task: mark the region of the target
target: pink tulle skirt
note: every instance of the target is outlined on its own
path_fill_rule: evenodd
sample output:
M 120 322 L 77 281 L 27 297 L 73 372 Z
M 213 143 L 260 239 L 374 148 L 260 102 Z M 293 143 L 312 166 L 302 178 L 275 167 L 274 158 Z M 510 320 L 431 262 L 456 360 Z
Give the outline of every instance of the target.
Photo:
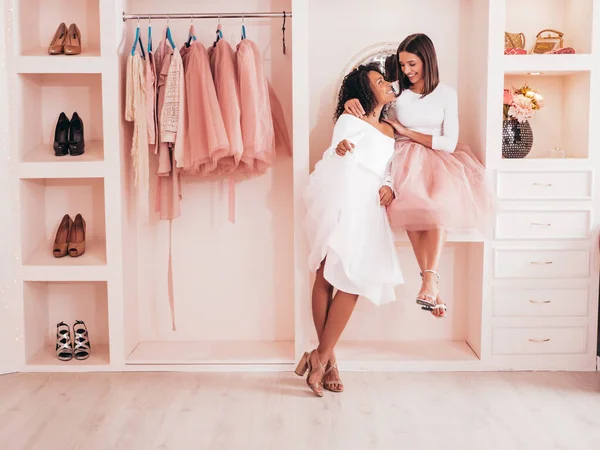
M 490 231 L 490 227 L 493 201 L 490 188 L 486 180 L 485 168 L 474 156 L 467 145 L 459 143 L 455 152 L 451 153 L 431 149 L 412 141 L 396 141 L 392 165 L 392 176 L 396 197 L 388 207 L 389 220 L 393 229 L 412 231 L 420 231 L 441 228 L 459 231 L 464 231 L 476 229 L 487 235 Z

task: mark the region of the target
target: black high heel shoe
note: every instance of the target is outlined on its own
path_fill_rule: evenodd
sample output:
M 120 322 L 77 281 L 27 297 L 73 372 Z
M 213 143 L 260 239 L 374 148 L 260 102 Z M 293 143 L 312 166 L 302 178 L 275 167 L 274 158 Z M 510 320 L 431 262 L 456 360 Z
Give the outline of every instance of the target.
M 61 112 L 58 119 L 55 129 L 55 133 L 53 147 L 55 156 L 66 156 L 69 152 L 69 135 L 70 123 L 67 117 L 64 112 Z
M 84 153 L 85 149 L 84 133 L 84 129 L 83 122 L 76 112 L 74 112 L 70 122 L 69 135 L 68 142 L 70 154 L 73 156 L 78 156 Z

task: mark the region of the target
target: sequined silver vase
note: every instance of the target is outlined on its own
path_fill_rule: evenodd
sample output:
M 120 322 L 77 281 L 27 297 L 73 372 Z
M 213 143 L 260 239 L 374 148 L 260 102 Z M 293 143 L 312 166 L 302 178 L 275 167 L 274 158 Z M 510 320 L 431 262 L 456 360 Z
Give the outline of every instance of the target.
M 533 133 L 530 125 L 528 121 L 521 123 L 515 119 L 503 120 L 502 154 L 504 158 L 524 158 L 531 150 L 533 143 Z

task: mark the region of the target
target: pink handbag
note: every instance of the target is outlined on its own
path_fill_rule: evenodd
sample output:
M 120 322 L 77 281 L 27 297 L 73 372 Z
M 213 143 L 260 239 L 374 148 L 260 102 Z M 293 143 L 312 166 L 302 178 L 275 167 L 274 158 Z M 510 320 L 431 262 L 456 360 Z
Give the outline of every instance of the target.
M 525 49 L 519 48 L 508 48 L 504 50 L 504 54 L 507 55 L 523 55 L 527 54 L 527 51 Z

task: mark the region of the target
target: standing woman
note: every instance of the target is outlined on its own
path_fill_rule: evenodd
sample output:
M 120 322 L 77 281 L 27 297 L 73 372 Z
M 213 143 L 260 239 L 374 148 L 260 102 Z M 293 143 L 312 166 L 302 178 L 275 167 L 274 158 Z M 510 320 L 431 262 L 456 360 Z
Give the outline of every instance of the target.
M 467 146 L 458 142 L 459 129 L 457 95 L 454 89 L 439 81 L 438 63 L 435 48 L 429 37 L 423 34 L 414 34 L 407 37 L 398 47 L 397 54 L 399 94 L 393 111 L 395 116 L 387 119 L 397 132 L 395 151 L 391 169 L 395 199 L 387 209 L 392 228 L 406 230 L 421 270 L 422 284 L 415 301 L 438 318 L 446 316 L 446 306 L 440 298 L 438 285 L 439 277 L 437 271 L 448 228 L 455 230 L 486 229 L 490 215 L 491 197 L 485 179 L 485 169 L 473 156 Z M 345 111 L 360 117 L 364 112 L 356 98 L 345 103 Z M 343 154 L 349 147 L 349 143 L 341 141 L 336 151 Z
M 385 80 L 377 64 L 360 65 L 346 76 L 340 89 L 331 148 L 326 151 L 312 173 L 304 197 L 307 212 L 304 223 L 309 247 L 309 268 L 316 273 L 312 296 L 312 314 L 319 342 L 317 349 L 304 354 L 296 369 L 296 374 L 302 376 L 308 371 L 306 382 L 316 395 L 323 396 L 323 388 L 341 393 L 342 385 L 336 363 L 334 348 L 349 320 L 359 295 L 378 305 L 396 300 L 394 287 L 403 282 L 394 244 L 394 237 L 389 224 L 386 209 L 394 197 L 389 184 L 389 164 L 394 152 L 394 128 L 381 120 L 383 108 L 396 98 L 390 83 Z M 351 98 L 359 98 L 367 113 L 360 119 L 344 113 L 344 103 Z M 342 158 L 335 153 L 335 146 L 342 138 L 352 143 L 353 151 Z

